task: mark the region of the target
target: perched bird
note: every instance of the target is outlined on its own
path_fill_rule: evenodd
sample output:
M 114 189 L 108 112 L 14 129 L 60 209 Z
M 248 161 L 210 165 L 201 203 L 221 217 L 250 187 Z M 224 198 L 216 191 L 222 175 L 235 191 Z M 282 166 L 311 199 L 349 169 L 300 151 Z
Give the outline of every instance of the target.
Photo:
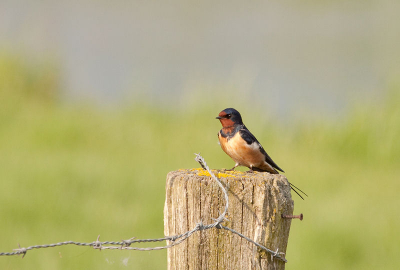
M 255 137 L 246 127 L 243 123 L 240 113 L 236 110 L 232 108 L 227 108 L 219 113 L 216 119 L 219 119 L 223 127 L 218 134 L 219 143 L 224 152 L 232 158 L 235 162 L 235 166 L 229 170 L 233 170 L 238 166 L 245 166 L 249 168 L 250 172 L 255 171 L 268 172 L 272 174 L 278 174 L 278 170 L 284 172 L 270 157 Z M 303 199 L 303 198 L 294 188 L 298 189 L 302 193 L 307 196 L 305 193 L 290 183 L 291 188 Z

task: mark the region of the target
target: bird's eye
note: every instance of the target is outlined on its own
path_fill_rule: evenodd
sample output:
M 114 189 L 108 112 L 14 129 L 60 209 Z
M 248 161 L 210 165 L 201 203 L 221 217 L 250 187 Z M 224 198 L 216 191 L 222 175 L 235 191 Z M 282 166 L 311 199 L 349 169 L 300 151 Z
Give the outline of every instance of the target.
M 227 114 L 226 117 L 229 118 L 231 117 L 231 114 Z

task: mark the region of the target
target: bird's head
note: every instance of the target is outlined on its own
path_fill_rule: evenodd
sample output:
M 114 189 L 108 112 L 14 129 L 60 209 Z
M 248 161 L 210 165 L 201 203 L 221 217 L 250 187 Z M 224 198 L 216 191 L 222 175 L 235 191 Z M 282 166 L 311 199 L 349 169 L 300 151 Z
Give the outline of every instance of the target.
M 223 127 L 226 128 L 231 127 L 237 124 L 243 124 L 242 119 L 240 113 L 236 110 L 232 108 L 227 108 L 219 113 L 219 115 L 215 118 L 218 119 L 219 119 Z

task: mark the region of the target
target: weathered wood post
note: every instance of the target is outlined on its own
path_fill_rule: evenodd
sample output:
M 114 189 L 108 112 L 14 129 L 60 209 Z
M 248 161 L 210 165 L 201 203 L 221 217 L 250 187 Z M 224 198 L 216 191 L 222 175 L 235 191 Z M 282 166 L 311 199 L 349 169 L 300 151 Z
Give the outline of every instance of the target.
M 227 220 L 223 225 L 233 229 L 252 239 L 256 242 L 272 250 L 285 253 L 288 241 L 291 219 L 282 219 L 281 214 L 292 215 L 294 204 L 291 197 L 289 184 L 285 176 L 266 173 L 221 172 L 212 170 L 214 174 L 219 178 L 228 191 L 229 201 Z M 224 229 L 213 228 L 194 233 L 190 238 L 180 244 L 168 249 L 168 269 L 285 269 L 285 263 L 275 258 L 246 240 Z M 218 217 L 224 210 L 225 204 L 223 192 L 216 182 L 212 179 L 207 171 L 202 169 L 172 171 L 167 175 L 166 192 L 166 198 L 164 210 L 164 234 L 170 236 L 180 234 L 193 229 L 200 222 L 207 224 L 214 223 L 214 219 Z

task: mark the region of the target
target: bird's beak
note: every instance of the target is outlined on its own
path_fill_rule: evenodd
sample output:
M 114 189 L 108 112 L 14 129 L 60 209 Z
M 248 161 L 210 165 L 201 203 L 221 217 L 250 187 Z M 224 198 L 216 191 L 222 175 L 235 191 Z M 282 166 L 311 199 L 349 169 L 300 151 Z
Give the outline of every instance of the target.
M 224 117 L 217 116 L 216 119 L 222 119 Z

